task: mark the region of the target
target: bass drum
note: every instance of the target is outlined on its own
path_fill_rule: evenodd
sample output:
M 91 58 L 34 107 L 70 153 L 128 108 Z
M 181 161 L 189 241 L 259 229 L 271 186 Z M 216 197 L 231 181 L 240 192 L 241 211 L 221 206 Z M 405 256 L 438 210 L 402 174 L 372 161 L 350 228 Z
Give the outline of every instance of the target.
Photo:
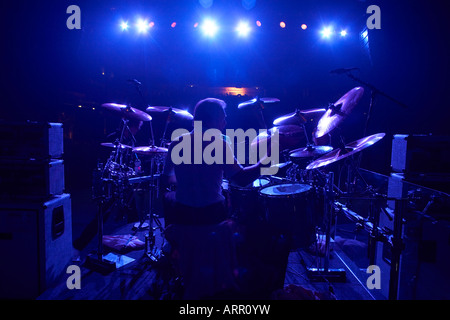
M 248 186 L 243 187 L 232 184 L 228 184 L 229 195 L 231 211 L 231 215 L 234 220 L 242 224 L 250 224 L 264 220 L 263 210 L 259 201 L 259 191 L 263 188 L 269 186 L 272 182 L 267 178 L 259 178 L 255 180 Z
M 310 203 L 312 203 L 315 197 L 314 189 L 309 185 L 296 183 L 294 184 L 283 184 L 270 186 L 260 190 L 259 194 L 264 210 L 265 218 L 274 233 L 281 235 L 287 239 L 290 244 L 291 249 L 308 248 L 315 240 L 315 234 L 314 211 Z

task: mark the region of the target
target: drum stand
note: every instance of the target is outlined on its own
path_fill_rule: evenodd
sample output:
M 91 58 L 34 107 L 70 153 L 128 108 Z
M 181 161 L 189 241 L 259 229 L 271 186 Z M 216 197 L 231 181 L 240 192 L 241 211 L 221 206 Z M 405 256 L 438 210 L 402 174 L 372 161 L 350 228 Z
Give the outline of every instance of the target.
M 86 260 L 86 267 L 90 269 L 94 270 L 102 274 L 107 274 L 115 270 L 116 270 L 116 263 L 103 258 L 103 216 L 105 204 L 105 200 L 106 200 L 104 196 L 101 196 L 96 199 L 98 207 L 97 217 L 98 221 L 98 245 L 97 254 L 91 254 L 87 255 Z
M 324 262 L 323 267 L 311 268 L 307 269 L 307 277 L 313 281 L 340 282 L 345 282 L 346 278 L 346 273 L 344 269 L 333 269 L 329 267 L 329 263 L 331 232 L 332 222 L 335 218 L 334 203 L 334 195 L 333 191 L 334 181 L 334 173 L 329 171 L 326 185 L 324 188 L 324 214 L 326 237 L 325 247 Z
M 153 206 L 154 189 L 158 186 L 154 182 L 159 175 L 155 176 L 154 172 L 154 168 L 155 156 L 151 156 L 151 172 L 149 185 L 150 193 L 149 200 L 148 217 L 149 221 L 148 228 L 148 232 L 145 236 L 145 254 L 151 261 L 156 262 L 158 261 L 162 254 L 162 252 L 156 248 L 156 241 L 155 232 L 157 229 L 164 230 L 161 223 L 154 213 Z M 152 227 L 154 222 L 158 227 Z

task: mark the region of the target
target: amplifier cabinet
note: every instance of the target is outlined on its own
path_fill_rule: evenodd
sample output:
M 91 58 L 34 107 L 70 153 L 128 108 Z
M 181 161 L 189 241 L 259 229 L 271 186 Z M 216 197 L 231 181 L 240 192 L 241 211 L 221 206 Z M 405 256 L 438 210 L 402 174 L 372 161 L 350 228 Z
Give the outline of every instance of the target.
M 14 122 L 0 121 L 0 158 L 23 159 L 58 159 L 63 157 L 63 127 L 62 123 L 45 123 L 28 121 L 26 122 Z
M 61 195 L 64 191 L 65 186 L 64 171 L 64 160 L 22 160 L 0 159 L 0 200 L 6 201 L 25 200 L 42 202 L 56 195 Z
M 72 241 L 72 215 L 71 198 L 70 194 L 61 194 L 42 204 L 30 203 L 0 203 L 0 251 L 2 255 L 0 262 L 0 299 L 34 299 L 47 289 L 58 283 L 72 259 L 73 252 Z
M 402 241 L 404 246 L 401 254 L 399 272 L 398 293 L 397 298 L 403 300 L 450 300 L 450 275 L 447 270 L 450 263 L 450 225 L 448 200 L 448 195 L 444 193 L 407 182 L 403 178 L 403 174 L 392 173 L 389 178 L 387 196 L 391 198 L 404 198 L 410 196 L 406 212 L 403 212 Z M 392 251 L 390 245 L 378 241 L 376 253 L 376 265 L 381 269 L 381 292 L 384 297 L 389 298 L 389 287 Z M 389 219 L 386 214 L 380 211 L 379 227 L 394 230 L 393 217 Z M 389 200 L 387 209 L 395 216 L 395 201 Z

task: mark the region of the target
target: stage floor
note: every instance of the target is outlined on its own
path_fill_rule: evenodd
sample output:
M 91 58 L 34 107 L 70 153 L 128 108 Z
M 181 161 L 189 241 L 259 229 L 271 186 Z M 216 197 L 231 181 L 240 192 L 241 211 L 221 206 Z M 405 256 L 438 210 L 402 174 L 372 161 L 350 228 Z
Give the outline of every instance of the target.
M 143 248 L 121 253 L 115 252 L 104 246 L 104 254 L 111 254 L 122 263 L 126 263 L 110 273 L 103 274 L 90 267 L 86 267 L 85 260 L 88 255 L 97 251 L 98 239 L 96 235 L 82 251 L 74 252 L 74 257 L 78 255 L 80 260 L 73 263 L 79 265 L 81 272 L 80 289 L 68 289 L 66 282 L 70 274 L 63 274 L 57 284 L 49 288 L 39 296 L 37 300 L 180 300 L 181 298 L 177 290 L 177 283 L 169 265 L 167 257 L 163 257 L 156 263 L 150 259 Z M 326 294 L 333 291 L 336 300 L 384 300 L 382 296 L 374 290 L 369 290 L 366 285 L 366 280 L 368 276 L 355 258 L 343 251 L 339 244 L 333 241 L 329 261 L 330 270 L 340 269 L 345 276 L 345 281 L 322 280 L 316 281 L 308 276 L 308 268 L 322 268 L 324 264 L 324 258 L 303 250 L 290 251 L 284 282 L 285 286 L 300 286 L 306 289 Z M 96 204 L 90 200 L 90 190 L 84 190 L 72 194 L 73 229 L 74 239 L 82 234 L 82 231 L 90 221 L 96 217 Z M 135 235 L 140 241 L 145 241 L 145 235 L 149 229 L 135 229 L 135 222 L 127 223 L 111 215 L 104 225 L 104 235 Z M 294 300 L 298 298 L 292 290 L 274 292 L 273 299 L 288 300 Z M 156 248 L 163 248 L 165 241 L 159 230 L 155 230 Z M 364 254 L 364 250 L 360 250 L 356 256 Z M 253 300 L 259 297 L 244 297 Z M 164 225 L 163 217 L 158 219 Z

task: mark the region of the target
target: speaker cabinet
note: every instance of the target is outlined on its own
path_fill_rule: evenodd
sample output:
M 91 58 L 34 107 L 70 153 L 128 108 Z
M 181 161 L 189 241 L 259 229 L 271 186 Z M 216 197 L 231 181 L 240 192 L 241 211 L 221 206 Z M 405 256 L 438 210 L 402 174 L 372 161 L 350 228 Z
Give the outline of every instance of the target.
M 65 188 L 64 167 L 64 160 L 22 160 L 0 159 L 0 200 L 7 201 L 34 201 L 41 202 L 45 201 L 53 196 L 62 194 Z
M 450 192 L 450 166 L 447 165 L 450 158 L 450 136 L 418 135 L 413 135 L 395 134 L 392 142 L 391 165 L 391 169 L 393 173 L 401 173 L 407 181 L 445 192 Z
M 57 159 L 63 157 L 63 127 L 61 123 L 45 123 L 28 121 L 26 122 L 14 122 L 0 121 L 0 157 L 14 159 Z
M 73 255 L 72 242 L 72 227 L 71 198 L 70 194 L 63 194 L 54 197 L 46 202 L 40 204 L 32 203 L 24 204 L 12 203 L 8 204 L 0 203 L 0 252 L 2 256 L 0 264 L 0 299 L 35 299 L 44 291 L 57 283 L 70 263 Z

